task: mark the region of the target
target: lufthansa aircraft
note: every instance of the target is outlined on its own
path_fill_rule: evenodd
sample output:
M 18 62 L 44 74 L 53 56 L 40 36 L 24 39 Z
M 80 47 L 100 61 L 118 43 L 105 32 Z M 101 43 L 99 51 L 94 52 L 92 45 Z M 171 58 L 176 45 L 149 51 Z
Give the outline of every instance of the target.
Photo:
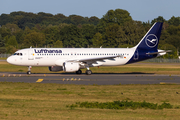
M 159 50 L 157 49 L 161 33 L 163 23 L 157 22 L 150 29 L 142 39 L 135 47 L 131 48 L 29 48 L 16 51 L 12 56 L 8 57 L 7 62 L 14 65 L 27 66 L 28 66 L 28 70 L 27 74 L 31 74 L 31 66 L 48 66 L 50 71 L 56 71 L 75 72 L 78 74 L 82 73 L 81 69 L 87 68 L 86 73 L 88 75 L 92 74 L 92 71 L 88 68 L 98 66 L 116 66 L 128 64 L 137 62 L 157 57 L 158 56 L 164 55 L 169 51 Z

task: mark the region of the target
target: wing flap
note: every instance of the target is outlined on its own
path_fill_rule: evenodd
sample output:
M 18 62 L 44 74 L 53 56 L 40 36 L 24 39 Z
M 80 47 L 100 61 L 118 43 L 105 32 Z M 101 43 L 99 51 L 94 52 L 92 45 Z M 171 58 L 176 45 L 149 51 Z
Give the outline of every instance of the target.
M 95 61 L 103 61 L 105 59 L 114 60 L 114 58 L 119 57 L 123 57 L 119 55 L 115 55 L 117 56 L 109 56 L 101 57 L 89 58 L 77 59 L 67 60 L 67 62 L 82 62 Z

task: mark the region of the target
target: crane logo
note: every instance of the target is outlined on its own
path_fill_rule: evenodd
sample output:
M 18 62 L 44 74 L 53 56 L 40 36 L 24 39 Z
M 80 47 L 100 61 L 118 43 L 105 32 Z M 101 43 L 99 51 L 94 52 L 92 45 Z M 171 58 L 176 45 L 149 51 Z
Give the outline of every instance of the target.
M 147 46 L 151 48 L 155 47 L 158 43 L 158 39 L 156 35 L 152 34 L 149 34 L 146 38 L 145 43 L 146 41 Z

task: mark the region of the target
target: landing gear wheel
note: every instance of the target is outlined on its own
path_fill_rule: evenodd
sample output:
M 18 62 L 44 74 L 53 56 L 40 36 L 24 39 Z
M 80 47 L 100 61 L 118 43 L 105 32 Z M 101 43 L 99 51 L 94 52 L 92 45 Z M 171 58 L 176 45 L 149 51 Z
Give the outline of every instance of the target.
M 82 74 L 82 72 L 83 71 L 80 70 L 76 71 L 76 74 Z
M 90 70 L 86 70 L 86 74 L 89 75 L 93 74 L 92 73 L 92 71 Z
M 31 71 L 27 71 L 27 74 L 30 75 L 31 73 Z

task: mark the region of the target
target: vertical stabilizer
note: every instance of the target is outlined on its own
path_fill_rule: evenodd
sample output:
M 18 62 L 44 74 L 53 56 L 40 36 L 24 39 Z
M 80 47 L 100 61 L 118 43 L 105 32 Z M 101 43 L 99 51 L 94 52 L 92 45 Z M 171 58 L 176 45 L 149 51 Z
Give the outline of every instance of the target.
M 158 56 L 158 54 L 158 50 L 157 49 L 160 37 L 163 24 L 164 23 L 156 22 L 158 23 L 154 23 L 154 24 L 146 34 L 137 45 L 133 48 L 132 48 L 134 51 L 134 53 L 132 57 L 127 63 L 128 65 L 128 63 L 132 63 L 144 60 L 153 58 Z M 150 54 L 152 53 L 157 53 L 155 54 Z
M 136 47 L 136 48 L 141 49 L 147 49 L 152 50 L 152 49 L 156 50 L 155 49 L 157 50 L 158 45 L 161 33 L 163 23 L 159 22 L 155 23 L 154 24 L 146 34 L 141 40 L 137 46 Z

